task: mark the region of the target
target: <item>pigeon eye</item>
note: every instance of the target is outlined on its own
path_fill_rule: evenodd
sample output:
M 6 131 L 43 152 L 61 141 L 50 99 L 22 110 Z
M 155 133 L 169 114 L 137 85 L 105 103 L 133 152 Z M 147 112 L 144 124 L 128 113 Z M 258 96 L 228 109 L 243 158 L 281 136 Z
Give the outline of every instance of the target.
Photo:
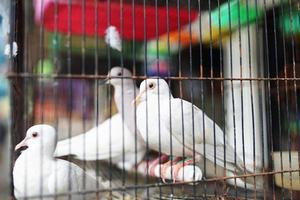
M 120 71 L 117 75 L 117 76 L 121 76 L 122 74 Z
M 154 88 L 154 84 L 152 83 L 150 83 L 149 86 L 150 89 L 153 89 Z
M 32 134 L 32 135 L 34 138 L 38 136 L 38 134 L 39 133 L 35 132 L 33 133 Z

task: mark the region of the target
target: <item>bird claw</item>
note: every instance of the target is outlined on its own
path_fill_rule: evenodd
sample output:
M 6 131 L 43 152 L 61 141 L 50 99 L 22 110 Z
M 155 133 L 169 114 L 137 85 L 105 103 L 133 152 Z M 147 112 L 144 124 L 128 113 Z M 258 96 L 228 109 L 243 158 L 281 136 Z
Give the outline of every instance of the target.
M 166 175 L 166 171 L 168 167 L 172 166 L 172 160 L 169 160 L 169 161 L 165 163 L 160 166 L 161 170 L 160 172 L 161 172 L 160 176 L 161 176 L 163 183 L 167 183 L 166 179 L 167 179 Z
M 177 181 L 185 181 L 185 176 L 183 173 L 183 178 L 178 178 L 180 170 L 184 167 L 193 163 L 193 159 L 189 158 L 184 159 L 184 160 L 180 157 L 176 157 L 176 159 L 170 159 L 169 161 L 169 157 L 165 155 L 162 155 L 162 156 L 152 161 L 147 163 L 146 171 L 147 169 L 148 171 L 150 176 L 156 177 L 160 177 L 161 178 L 163 183 L 167 183 L 167 179 L 171 179 L 174 184 Z M 189 174 L 187 180 L 191 178 Z M 171 167 L 170 172 L 168 169 Z M 199 175 L 194 175 L 195 176 L 199 177 L 197 176 Z M 196 177 L 194 177 L 194 179 L 196 178 L 198 180 Z M 159 169 L 156 168 L 159 167 Z
M 147 163 L 145 171 L 145 173 L 146 175 L 148 171 L 150 176 L 154 176 L 155 178 L 155 170 L 156 166 L 160 164 L 160 163 L 164 163 L 164 162 L 168 161 L 169 157 L 167 155 L 163 155 L 159 157 L 154 160 Z
M 179 170 L 184 167 L 192 163 L 193 163 L 193 159 L 187 158 L 189 159 L 186 159 L 176 163 L 174 166 L 173 172 L 172 177 L 173 175 L 173 180 L 176 180 L 178 176 Z M 184 181 L 184 176 L 183 179 Z
M 172 176 L 173 174 L 173 172 L 170 178 L 167 178 L 166 174 L 167 172 L 167 170 L 170 166 L 171 168 L 175 165 L 180 161 L 183 159 L 180 157 L 176 157 L 173 161 L 173 159 L 170 160 L 166 163 L 161 166 L 162 170 L 161 168 L 161 177 L 164 183 L 166 183 L 165 179 L 172 179 L 173 183 L 177 182 L 176 181 L 176 177 Z

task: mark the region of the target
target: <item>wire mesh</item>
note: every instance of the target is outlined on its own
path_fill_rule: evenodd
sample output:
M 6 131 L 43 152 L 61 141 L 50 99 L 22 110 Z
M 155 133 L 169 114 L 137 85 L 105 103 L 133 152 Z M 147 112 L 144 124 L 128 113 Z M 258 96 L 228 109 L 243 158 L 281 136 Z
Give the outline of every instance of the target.
M 234 199 L 298 199 L 300 187 L 299 156 L 299 125 L 298 96 L 300 48 L 300 19 L 299 2 L 291 0 L 222 0 L 214 1 L 178 0 L 150 1 L 132 0 L 116 1 L 80 0 L 76 1 L 50 0 L 22 1 L 11 0 L 11 24 L 9 42 L 11 51 L 15 41 L 19 47 L 16 57 L 10 51 L 10 68 L 5 75 L 10 81 L 11 95 L 11 197 L 18 199 L 215 199 L 223 198 Z M 27 149 L 20 154 L 13 149 L 24 137 Z M 53 134 L 47 127 L 37 128 L 37 124 L 50 124 L 54 129 Z M 54 136 L 53 143 L 49 142 L 50 135 Z

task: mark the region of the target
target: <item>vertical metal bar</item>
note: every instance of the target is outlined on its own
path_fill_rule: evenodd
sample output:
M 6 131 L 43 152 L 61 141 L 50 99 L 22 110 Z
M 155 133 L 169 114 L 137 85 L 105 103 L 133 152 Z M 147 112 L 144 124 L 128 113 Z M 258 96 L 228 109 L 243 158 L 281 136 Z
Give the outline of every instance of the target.
M 287 46 L 285 38 L 285 33 L 286 32 L 282 31 L 282 38 L 283 50 L 284 74 L 284 78 L 290 77 L 289 76 L 287 70 L 287 51 L 286 46 Z M 286 116 L 288 123 L 291 119 L 290 116 L 289 99 L 288 94 L 289 96 L 288 87 L 288 82 L 286 79 L 284 82 L 285 92 Z M 289 125 L 287 129 L 288 149 L 288 154 L 289 166 L 291 169 L 291 135 Z M 285 11 L 283 7 L 283 2 L 284 1 L 280 0 L 280 15 L 283 19 Z M 292 188 L 292 173 L 290 173 L 289 182 L 290 180 L 290 185 L 285 187 L 289 187 Z M 291 200 L 292 198 L 293 200 L 293 191 L 291 190 L 289 190 Z M 283 25 L 282 23 L 281 25 Z M 282 160 L 282 157 L 281 158 Z
M 40 73 L 43 74 L 44 72 L 44 59 L 45 55 L 44 48 L 44 16 L 44 10 L 43 8 L 44 4 L 44 0 L 41 0 L 41 23 L 39 31 L 40 35 L 39 36 L 39 49 L 40 51 L 39 60 L 41 64 L 41 68 Z M 39 88 L 38 91 L 40 107 L 39 109 L 41 112 L 40 111 L 41 117 L 41 122 L 43 125 L 44 121 L 44 102 L 45 98 L 44 87 L 44 82 L 42 76 L 39 80 L 38 78 L 38 84 Z M 44 172 L 43 163 L 43 145 L 41 145 L 40 152 L 40 175 L 39 173 L 40 179 L 40 195 L 39 193 L 40 198 L 43 198 L 44 191 L 43 188 L 44 181 L 43 176 L 43 170 Z M 42 140 L 42 144 L 43 142 L 43 138 L 41 138 Z
M 97 182 L 96 185 L 96 189 L 98 190 L 100 185 L 99 183 L 100 179 L 99 174 L 99 165 L 98 158 L 99 148 L 98 144 L 99 138 L 99 128 L 98 121 L 99 123 L 99 88 L 98 81 L 96 78 L 94 81 L 94 107 L 95 113 L 94 111 L 95 119 L 95 124 L 97 133 L 96 136 L 95 140 L 96 146 L 96 178 Z M 95 65 L 94 74 L 96 77 L 99 73 L 99 60 L 98 62 L 99 54 L 99 43 L 98 30 L 99 26 L 98 9 L 98 0 L 95 0 L 94 2 L 95 8 L 94 12 L 95 14 L 94 18 L 95 22 L 94 31 L 95 31 L 94 40 L 95 49 L 94 54 L 94 59 Z
M 263 81 L 257 83 L 259 88 L 260 86 L 264 91 L 260 93 L 259 97 L 260 101 L 260 109 L 258 110 L 265 110 L 266 112 L 267 113 L 261 115 L 262 122 L 261 138 L 263 138 L 261 142 L 262 150 L 262 172 L 265 172 L 265 166 L 267 166 L 267 162 L 266 161 L 268 160 L 266 152 L 268 147 L 267 142 L 265 138 L 267 138 L 267 121 L 266 117 L 267 117 L 268 110 L 265 99 L 265 86 L 264 88 L 265 82 Z M 261 31 L 259 31 L 259 27 L 258 19 L 259 15 L 258 6 L 258 2 L 259 1 L 255 0 L 254 4 L 255 8 L 255 34 L 257 35 L 261 34 L 262 36 L 257 38 L 256 41 L 255 47 L 256 49 L 260 49 L 263 45 L 262 46 L 261 40 L 263 40 L 263 35 Z M 252 111 L 250 112 L 254 113 L 253 96 L 253 85 L 251 80 L 250 80 L 251 102 L 251 107 Z M 263 182 L 263 190 L 264 198 L 268 197 L 267 196 L 268 188 L 264 186 L 268 186 L 268 185 L 265 181 L 265 176 L 262 176 Z M 259 58 L 258 60 L 257 58 L 258 63 L 256 64 L 261 65 L 263 62 L 264 51 L 260 51 L 256 53 Z M 254 131 L 253 132 L 253 138 L 255 138 L 255 130 L 254 115 L 252 115 L 252 123 L 253 123 L 252 127 Z M 252 68 L 250 63 L 249 64 L 250 78 L 252 78 Z M 266 74 L 264 73 L 265 69 L 261 69 L 260 72 L 262 75 Z M 250 36 L 250 32 L 249 25 L 247 25 L 248 33 L 249 31 L 248 35 Z M 250 37 L 248 37 L 248 43 L 249 47 L 251 42 Z M 249 13 L 249 4 L 247 1 L 247 12 Z M 256 169 L 255 162 L 253 163 L 254 171 L 254 173 Z M 262 12 L 262 6 L 260 3 L 260 12 Z M 249 22 L 249 17 L 248 15 L 247 22 L 248 24 Z M 253 139 L 253 146 L 255 146 L 255 144 Z M 253 159 L 254 161 L 255 159 L 255 153 Z M 251 59 L 248 61 L 251 62 Z M 254 179 L 256 178 L 255 176 Z
M 256 140 L 255 119 L 254 101 L 253 86 L 251 79 L 250 82 L 250 99 L 252 118 L 252 126 L 253 148 L 253 164 L 254 174 L 256 171 Z M 252 57 L 255 57 L 255 55 L 252 55 L 251 46 L 251 40 L 250 27 L 249 22 L 250 24 L 249 17 L 249 5 L 248 0 L 246 1 L 247 17 L 247 25 L 248 43 L 249 53 L 248 51 L 249 63 L 249 77 L 252 78 Z M 263 157 L 265 156 L 264 151 L 264 123 L 262 123 L 262 125 L 261 129 L 262 133 L 261 137 L 262 139 L 261 143 L 262 147 L 262 169 L 264 169 L 265 158 Z M 256 178 L 255 176 L 253 177 L 254 181 L 254 187 L 255 199 L 256 197 Z M 258 37 L 257 38 L 258 41 L 260 38 L 258 35 L 257 25 L 256 23 L 255 25 L 255 33 Z M 253 64 L 259 65 L 260 58 L 259 56 L 256 60 L 257 63 Z M 259 82 L 255 83 L 259 88 Z M 257 10 L 257 1 L 255 5 L 256 7 L 256 12 Z M 262 105 L 261 110 L 265 109 Z M 262 116 L 261 119 L 264 120 L 264 116 Z M 247 169 L 245 168 L 244 167 L 245 174 Z M 256 48 L 260 48 L 257 45 Z M 244 154 L 246 153 L 244 150 Z M 257 19 L 256 22 L 257 23 Z
M 86 47 L 86 35 L 85 31 L 86 11 L 86 0 L 82 0 L 81 4 L 82 10 L 81 8 L 82 19 L 81 17 L 82 22 L 81 26 L 82 30 L 81 45 L 81 75 L 84 76 L 86 72 L 86 67 L 85 63 L 86 55 L 85 57 Z M 86 103 L 87 105 L 85 94 L 86 88 L 86 84 L 88 84 L 88 82 L 84 79 L 82 80 L 80 80 L 82 96 L 81 98 L 82 106 L 82 115 L 81 117 L 83 125 L 83 133 L 87 132 L 86 131 Z M 86 147 L 86 136 L 84 133 L 83 140 L 83 144 L 82 148 L 84 149 L 83 154 L 83 159 L 84 157 L 83 164 L 83 169 L 86 170 L 86 151 L 85 153 Z M 89 188 L 86 188 L 86 176 L 87 175 L 83 174 L 82 185 L 83 183 L 83 191 L 84 191 Z M 84 197 L 85 200 L 85 194 L 83 197 Z
M 111 120 L 109 122 L 109 168 L 111 169 L 112 167 L 112 152 L 111 145 L 112 147 L 111 130 L 112 123 L 111 125 Z M 111 24 L 111 1 L 109 0 L 107 2 L 107 8 L 106 6 L 107 12 L 107 26 L 108 28 Z M 112 92 L 111 87 L 108 88 L 107 98 L 109 102 L 109 116 L 111 119 L 112 114 L 112 104 L 111 100 Z M 110 71 L 111 67 L 111 53 L 110 48 L 107 44 L 107 55 L 108 61 L 107 59 L 108 65 L 108 71 Z M 109 170 L 109 187 L 112 188 L 112 171 L 113 170 Z M 110 190 L 110 195 L 112 195 L 112 193 Z
M 24 6 L 24 10 L 23 10 L 25 17 L 24 23 L 26 24 L 24 27 L 25 31 L 24 36 L 24 44 L 23 49 L 25 49 L 25 55 L 23 56 L 24 60 L 24 67 L 23 72 L 28 73 L 29 71 L 28 66 L 29 66 L 28 62 L 28 58 L 30 53 L 28 42 L 29 38 L 29 27 L 30 25 L 28 13 L 29 11 L 27 10 L 30 6 L 28 2 L 26 2 Z M 24 127 L 25 129 L 30 126 L 31 120 L 29 120 L 30 116 L 28 107 L 29 107 L 29 101 L 32 100 L 29 96 L 29 89 L 28 84 L 33 82 L 31 78 L 30 77 L 28 82 L 28 78 L 24 78 L 23 83 L 24 81 L 24 91 L 23 95 L 24 101 L 24 110 L 23 119 Z M 27 168 L 28 164 L 27 155 L 25 159 L 24 176 L 24 192 L 25 190 L 24 196 L 27 196 L 27 185 L 28 177 L 27 173 L 28 167 Z
M 147 63 L 148 62 L 147 57 L 147 23 L 146 4 L 146 0 L 143 0 L 143 19 L 144 25 L 143 29 L 144 33 L 144 70 L 145 76 L 147 77 L 148 68 Z M 149 129 L 148 122 L 148 103 L 147 87 L 146 88 L 146 151 L 149 151 L 149 140 L 148 142 L 149 136 Z M 149 182 L 149 171 L 150 170 L 146 170 L 146 184 L 150 183 Z M 146 196 L 148 200 L 150 195 L 148 186 L 147 188 L 146 186 Z M 146 167 L 146 169 L 150 168 L 149 167 L 149 162 L 147 162 Z M 147 153 L 147 160 L 149 160 L 149 157 Z M 147 86 L 147 81 L 146 80 L 146 84 Z
M 282 151 L 282 135 L 281 118 L 280 113 L 281 115 L 280 102 L 280 96 L 279 85 L 280 83 L 278 77 L 279 79 L 278 73 L 279 75 L 278 64 L 278 51 L 277 40 L 276 21 L 276 16 L 274 0 L 272 2 L 272 8 L 273 26 L 274 39 L 275 61 L 275 78 L 277 79 L 276 82 L 277 103 L 278 121 L 279 140 L 280 161 L 280 169 L 283 170 Z M 281 198 L 285 197 L 284 196 L 284 190 L 285 189 L 281 188 Z M 282 186 L 284 185 L 283 182 L 283 173 L 281 173 Z
M 132 32 L 132 39 L 133 37 L 132 44 L 132 51 L 133 69 L 133 76 L 136 76 L 136 56 L 135 37 L 135 31 L 136 27 L 135 22 L 135 0 L 132 0 L 132 25 L 133 23 Z M 138 152 L 137 148 L 138 142 L 137 144 L 138 136 L 139 132 L 137 128 L 137 121 L 136 110 L 136 106 L 134 106 L 134 131 L 135 135 L 134 137 L 135 141 L 134 146 L 135 144 L 135 166 L 138 166 L 137 156 Z M 134 174 L 134 182 L 136 186 L 138 185 L 138 174 L 137 169 Z M 138 198 L 137 187 L 135 187 L 134 189 L 135 199 L 137 199 Z M 138 96 L 137 95 L 137 92 L 134 88 L 134 97 Z M 134 84 L 136 84 L 135 82 L 134 80 Z
M 122 185 L 125 186 L 125 178 L 126 178 L 125 174 L 126 172 L 124 167 L 125 159 L 125 139 L 124 130 L 125 132 L 124 125 L 125 121 L 124 104 L 124 78 L 122 75 L 121 82 L 121 87 L 122 105 L 122 117 L 123 121 L 122 126 L 122 160 L 123 164 L 122 169 Z M 122 41 L 123 35 L 123 0 L 120 0 L 120 30 L 121 44 L 121 48 L 122 46 L 123 40 Z M 120 60 L 120 64 L 122 68 L 122 74 L 124 74 L 123 71 L 124 63 L 123 52 L 123 48 L 122 48 L 121 49 Z M 125 197 L 125 189 L 122 193 L 123 200 Z
M 240 75 L 239 73 L 240 81 L 240 91 L 241 109 L 241 123 L 242 145 L 241 152 L 242 150 L 242 155 L 243 165 L 245 166 L 245 143 L 244 120 L 244 102 L 243 79 L 243 68 L 242 49 L 242 43 L 241 23 L 240 2 L 240 0 L 237 1 L 238 13 L 238 37 L 239 55 L 239 59 Z M 246 200 L 247 198 L 247 190 L 246 179 L 244 179 L 245 198 Z M 249 51 L 247 52 L 249 52 L 248 56 L 251 55 Z M 246 171 L 245 167 L 244 168 L 244 172 Z M 252 148 L 255 149 L 255 146 Z M 244 32 L 243 35 L 245 34 Z M 252 115 L 253 117 L 253 112 Z M 253 140 L 254 142 L 254 137 Z
M 59 73 L 58 62 L 58 56 L 57 54 L 58 48 L 57 48 L 59 43 L 58 42 L 58 0 L 55 0 L 54 4 L 54 42 L 52 39 L 52 45 L 54 45 L 53 49 L 53 63 L 55 67 L 55 73 L 57 74 Z M 58 111 L 59 100 L 58 99 L 58 94 L 59 82 L 56 78 L 55 81 L 54 79 L 55 83 L 53 89 L 54 96 L 53 94 L 54 102 L 54 110 L 55 128 L 57 131 L 58 133 L 58 125 L 59 119 L 58 121 L 59 116 Z M 54 188 L 55 186 L 54 193 L 57 194 L 58 192 L 58 178 L 57 171 L 55 171 L 55 183 Z M 57 168 L 57 163 L 55 163 L 55 168 Z M 55 196 L 55 199 L 57 199 L 57 196 Z
M 293 24 L 292 9 L 292 2 L 293 1 L 289 0 L 289 13 L 290 21 L 291 33 L 292 57 L 293 75 L 292 74 L 293 78 L 296 78 L 296 59 L 295 54 L 297 54 L 295 51 L 295 36 Z M 293 87 L 294 91 L 295 111 L 296 112 L 295 116 L 295 121 L 297 121 L 297 117 L 299 116 L 298 103 L 297 87 L 297 83 L 294 79 L 293 83 Z M 296 133 L 299 133 L 299 126 L 297 123 L 296 128 Z M 298 2 L 298 12 L 300 8 L 300 2 Z M 299 175 L 298 179 L 300 179 L 300 172 Z M 299 157 L 299 150 L 298 152 L 298 159 Z M 292 150 L 297 150 L 295 149 L 294 149 Z M 300 20 L 300 15 L 299 18 Z M 299 145 L 299 140 L 298 143 Z M 296 7 L 296 4 L 295 5 Z
M 72 74 L 71 68 L 72 64 L 72 16 L 72 1 L 68 0 L 68 24 L 67 43 L 67 74 L 70 75 Z M 72 79 L 68 79 L 68 98 L 67 102 L 68 116 L 68 138 L 72 138 L 72 118 L 73 100 L 72 102 L 73 94 L 73 81 Z M 69 165 L 68 176 L 68 199 L 72 198 L 70 194 L 71 190 L 72 190 L 71 181 L 71 167 L 70 156 L 68 156 Z M 71 152 L 71 140 L 69 140 L 69 152 Z
M 221 114 L 222 112 L 223 130 L 222 128 L 223 134 L 223 143 L 225 144 L 223 149 L 224 153 L 224 158 L 223 156 L 224 162 L 224 173 L 222 174 L 226 175 L 226 142 L 227 144 L 226 132 L 225 123 L 226 125 L 225 116 L 225 105 L 224 92 L 225 88 L 224 85 L 225 85 L 224 81 L 220 81 L 221 87 L 221 104 L 222 109 Z M 218 22 L 219 25 L 218 28 L 219 39 L 218 37 L 219 43 L 219 52 L 220 58 L 219 56 L 220 62 L 220 78 L 224 78 L 224 74 L 223 55 L 223 49 L 222 41 L 221 22 L 221 15 L 220 0 L 218 0 Z M 224 186 L 226 183 L 224 179 L 223 184 Z
M 230 80 L 230 87 L 231 97 L 229 97 L 232 101 L 231 100 L 232 106 L 232 120 L 230 117 L 227 122 L 227 123 L 233 121 L 233 137 L 234 155 L 234 161 L 236 165 L 237 146 L 236 141 L 236 125 L 235 102 L 234 95 L 233 80 Z M 233 53 L 232 54 L 233 49 L 232 47 L 233 43 L 232 34 L 230 34 L 229 39 L 229 50 L 227 48 L 227 51 L 229 51 L 229 67 L 231 69 L 226 69 L 228 67 L 227 65 L 225 69 L 228 70 L 230 71 L 230 78 L 233 78 L 233 61 L 232 57 Z M 229 24 L 229 32 L 232 33 L 231 16 L 231 8 L 230 1 L 228 1 L 228 6 Z M 234 178 L 235 196 L 236 199 L 237 197 L 237 193 L 236 178 Z M 225 54 L 225 59 L 228 59 L 228 56 L 227 58 Z M 227 96 L 225 99 L 227 100 Z M 230 143 L 230 139 L 229 137 L 229 141 Z M 228 46 L 225 47 L 228 48 Z
M 155 0 L 155 29 L 156 47 L 156 59 L 157 71 L 160 76 L 159 56 L 159 45 L 158 40 L 159 42 L 158 27 L 158 4 L 157 0 Z M 161 163 L 161 153 L 162 155 L 161 148 L 161 129 L 160 116 L 161 118 L 160 111 L 160 92 L 159 81 L 157 81 L 158 95 L 157 94 L 158 104 L 158 132 L 159 136 L 158 140 L 159 150 L 158 148 L 159 154 L 159 163 Z M 162 196 L 162 189 L 160 184 L 159 186 L 159 197 L 161 200 Z M 161 167 L 159 167 L 159 174 L 161 178 L 162 176 L 162 174 Z
M 181 52 L 181 30 L 180 13 L 180 0 L 177 0 L 177 22 L 178 40 L 178 61 L 179 73 L 178 75 L 181 79 L 182 75 L 182 69 Z M 184 128 L 184 121 L 183 106 L 183 102 L 182 100 L 183 96 L 182 81 L 180 78 L 179 83 L 179 90 L 181 101 L 181 119 L 182 127 L 181 125 L 182 137 L 182 157 L 185 158 L 185 136 L 184 138 L 185 133 Z
M 30 36 L 29 29 L 30 24 L 29 17 L 29 7 L 30 7 L 28 2 L 26 2 L 25 1 L 23 10 L 24 14 L 24 22 L 22 23 L 26 24 L 24 27 L 24 46 L 23 48 L 25 49 L 23 57 L 24 61 L 23 59 L 24 64 L 23 69 L 24 72 L 28 74 L 29 70 L 28 66 L 30 66 L 28 62 L 29 62 L 29 56 L 30 52 L 29 47 L 29 34 Z M 32 81 L 28 81 L 28 78 L 24 78 L 24 102 L 24 108 L 23 119 L 24 127 L 29 127 L 30 122 L 29 117 L 30 116 L 32 116 L 29 113 L 29 99 L 30 97 L 29 92 L 30 82 Z M 25 173 L 25 178 L 24 176 L 25 183 L 27 179 L 27 173 Z M 27 162 L 26 165 L 27 167 Z M 26 170 L 25 168 L 24 171 Z
M 214 81 L 212 80 L 210 80 L 211 94 L 212 102 L 211 106 L 213 118 L 213 138 L 214 144 L 213 142 L 214 148 L 214 173 L 216 176 L 217 171 L 216 158 L 216 140 L 215 121 L 215 114 L 214 89 Z M 209 19 L 209 36 L 210 40 L 209 44 L 210 58 L 210 77 L 212 78 L 214 77 L 213 62 L 213 54 L 212 49 L 213 51 L 212 42 L 212 24 L 211 9 L 212 11 L 211 5 L 211 1 L 208 1 Z M 215 197 L 217 196 L 217 192 L 216 190 L 217 186 L 215 181 L 214 193 Z
M 202 18 L 203 17 L 199 16 L 200 20 L 199 21 L 199 38 L 200 44 L 199 42 L 200 50 L 199 54 L 200 58 L 200 78 L 202 78 L 204 77 L 203 60 L 203 48 L 202 44 L 203 40 L 202 33 Z M 205 177 L 207 176 L 206 159 L 206 154 L 205 141 L 206 143 L 205 136 L 205 127 L 204 112 L 202 112 L 203 133 L 203 155 L 203 163 L 204 167 L 203 172 L 204 170 L 203 176 Z M 201 99 L 201 107 L 204 111 L 204 103 L 205 99 L 204 92 L 204 84 L 202 79 L 200 83 Z M 204 197 L 206 200 L 207 196 L 207 185 L 205 181 L 204 188 Z M 201 13 L 201 8 L 202 10 L 201 4 L 201 0 L 198 0 L 198 11 L 200 15 Z
M 170 57 L 171 59 L 170 46 L 170 24 L 169 26 L 170 21 L 169 16 L 170 18 L 169 7 L 169 0 L 166 0 L 166 16 L 167 36 L 167 51 L 168 63 L 167 76 L 170 77 L 171 75 L 171 64 Z M 173 151 L 172 132 L 172 121 L 171 119 L 169 125 L 170 129 L 170 136 L 169 134 L 170 142 L 170 158 L 173 158 Z M 171 91 L 169 94 L 169 113 L 170 119 L 172 115 L 172 110 L 171 101 L 170 101 L 172 97 Z M 170 185 L 171 193 L 170 195 L 173 196 L 174 194 L 174 189 L 173 184 Z M 173 167 L 171 167 L 170 171 L 171 175 L 171 179 L 174 179 L 173 174 Z M 172 80 L 168 79 L 168 84 L 170 88 L 171 86 L 171 81 Z
M 24 124 L 19 122 L 23 121 L 23 116 L 24 108 L 23 104 L 24 100 L 24 90 L 22 82 L 22 78 L 16 77 L 10 80 L 10 91 L 11 103 L 10 101 L 11 112 L 10 116 L 12 121 L 10 129 L 11 133 L 10 142 L 10 170 L 11 168 L 10 175 L 11 179 L 10 186 L 10 193 L 13 198 L 14 194 L 13 179 L 12 171 L 14 164 L 15 158 L 16 160 L 14 149 L 15 145 L 21 140 L 24 135 Z M 23 1 L 19 0 L 10 0 L 10 30 L 9 39 L 10 49 L 12 49 L 13 42 L 17 40 L 19 51 L 17 57 L 10 56 L 9 63 L 12 72 L 18 73 L 22 73 L 23 69 L 23 50 L 24 50 L 22 41 L 24 41 L 24 23 L 22 23 L 23 15 Z
M 267 103 L 266 109 L 267 107 L 267 119 L 268 117 L 267 124 L 267 128 L 269 135 L 268 139 L 270 143 L 270 152 L 272 153 L 274 152 L 273 147 L 273 130 L 272 111 L 271 91 L 271 84 L 270 80 L 268 80 L 266 86 L 265 84 L 266 90 L 266 94 L 267 98 L 266 105 Z M 267 9 L 266 4 L 266 0 L 264 0 L 263 4 L 264 20 L 264 30 L 265 52 L 265 56 L 264 56 L 266 64 L 266 78 L 270 78 L 271 76 L 270 72 L 269 51 L 269 40 L 268 36 L 269 32 L 268 33 L 268 28 L 267 13 L 266 15 Z M 272 178 L 272 195 L 273 199 L 276 199 L 275 184 L 275 180 L 273 175 Z M 256 13 L 258 12 L 256 8 Z
M 194 114 L 194 97 L 193 92 L 194 94 L 194 89 L 193 80 L 191 80 L 190 83 L 190 89 L 189 87 L 190 93 L 191 102 L 192 116 L 192 132 L 193 142 L 192 146 L 193 154 L 193 169 L 194 171 L 193 176 L 193 180 L 195 180 L 195 124 L 194 119 L 195 121 Z M 189 26 L 188 24 L 189 34 L 189 76 L 192 77 L 193 75 L 192 49 L 192 35 L 191 22 L 192 24 L 191 17 L 191 4 L 190 0 L 188 0 L 188 18 Z M 196 195 L 196 184 L 197 183 L 193 182 L 193 196 L 195 199 Z
M 59 72 L 58 59 L 57 50 L 58 44 L 59 46 L 58 39 L 58 23 L 59 21 L 58 16 L 59 12 L 58 5 L 58 0 L 55 0 L 54 5 L 54 44 L 53 44 L 53 40 L 51 45 L 57 45 L 55 46 L 54 47 L 54 51 L 55 51 L 53 56 L 53 60 L 55 68 L 55 71 L 57 75 Z M 57 129 L 57 125 L 56 123 L 56 127 Z M 57 117 L 56 120 L 58 120 Z

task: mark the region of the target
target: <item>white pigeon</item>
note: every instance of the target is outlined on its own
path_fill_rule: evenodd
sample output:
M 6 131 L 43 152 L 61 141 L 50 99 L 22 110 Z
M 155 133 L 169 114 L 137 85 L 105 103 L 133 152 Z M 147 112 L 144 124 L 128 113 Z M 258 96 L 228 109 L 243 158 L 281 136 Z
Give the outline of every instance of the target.
M 132 76 L 129 70 L 119 67 L 115 67 L 110 70 L 106 83 L 111 83 L 114 87 L 114 98 L 118 111 L 119 112 L 99 125 L 84 133 L 74 137 L 60 141 L 59 141 L 54 155 L 58 157 L 69 155 L 73 155 L 77 159 L 89 161 L 102 160 L 108 160 L 111 158 L 113 164 L 116 164 L 120 169 L 131 170 L 143 159 L 146 151 L 144 142 L 135 126 L 135 113 L 134 106 L 130 104 L 133 101 L 138 90 L 135 85 L 133 79 L 129 78 Z
M 173 97 L 170 92 L 169 86 L 165 80 L 159 78 L 145 79 L 141 84 L 139 94 L 135 100 L 137 107 L 137 125 L 143 138 L 149 145 L 149 147 L 162 153 L 178 157 L 193 157 L 195 154 L 195 161 L 201 161 L 205 157 L 207 161 L 207 176 L 214 176 L 214 162 L 220 168 L 224 168 L 224 145 L 226 150 L 226 173 L 220 176 L 233 175 L 233 172 L 239 172 L 242 174 L 244 170 L 242 161 L 237 155 L 235 160 L 234 149 L 228 144 L 224 144 L 223 136 L 223 132 L 219 126 L 215 123 L 200 109 L 191 103 L 182 99 Z M 172 153 L 171 150 L 171 140 L 172 142 Z M 204 152 L 204 143 L 205 145 L 205 155 Z M 183 165 L 180 163 L 178 167 Z M 242 183 L 240 186 L 243 187 Z M 205 142 L 204 140 L 205 133 Z
M 78 192 L 93 190 L 97 189 L 97 181 L 93 178 L 84 172 L 81 168 L 74 164 L 63 160 L 53 158 L 53 153 L 55 149 L 57 136 L 55 129 L 51 126 L 44 124 L 36 125 L 29 128 L 23 141 L 16 145 L 15 150 L 19 149 L 22 147 L 27 146 L 28 148 L 22 152 L 16 161 L 13 170 L 14 192 L 17 199 L 36 196 L 44 199 L 51 200 L 56 198 L 52 195 L 59 194 L 56 199 L 68 199 L 68 195 L 64 195 L 71 192 L 77 192 L 77 194 L 70 195 L 71 199 L 81 200 L 82 199 L 96 199 L 97 197 L 95 193 L 84 194 L 78 194 Z

